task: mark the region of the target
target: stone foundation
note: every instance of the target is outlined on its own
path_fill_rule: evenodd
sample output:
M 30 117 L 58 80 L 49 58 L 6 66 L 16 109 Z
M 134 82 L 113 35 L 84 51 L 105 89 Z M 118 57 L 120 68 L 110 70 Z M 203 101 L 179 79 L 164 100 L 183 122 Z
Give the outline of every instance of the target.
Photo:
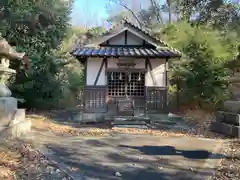
M 217 122 L 213 122 L 211 125 L 211 129 L 216 132 L 229 136 L 233 137 L 240 138 L 240 126 L 229 125 L 229 124 Z
M 240 114 L 231 112 L 217 111 L 215 117 L 216 115 L 216 122 L 212 122 L 211 127 L 212 130 L 219 133 L 233 137 L 237 137 L 240 138 Z
M 31 131 L 31 121 L 25 119 L 25 109 L 17 109 L 17 99 L 16 99 L 12 97 L 1 97 L 0 100 L 0 133 L 6 138 L 11 138 L 18 137 Z
M 82 113 L 80 112 L 79 114 L 74 117 L 74 121 L 78 121 L 82 123 L 97 122 L 105 121 L 104 120 L 104 113 Z
M 224 111 L 227 111 L 236 113 L 240 113 L 240 101 L 238 100 L 239 101 L 229 100 L 227 101 L 225 101 L 224 104 Z

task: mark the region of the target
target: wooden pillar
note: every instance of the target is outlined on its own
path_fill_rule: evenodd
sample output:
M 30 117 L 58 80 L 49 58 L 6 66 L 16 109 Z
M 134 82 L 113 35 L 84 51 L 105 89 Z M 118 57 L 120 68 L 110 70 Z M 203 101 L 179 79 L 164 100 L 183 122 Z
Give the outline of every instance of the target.
M 166 94 L 165 97 L 166 95 L 165 104 L 166 111 L 168 111 L 168 58 L 165 59 L 165 65 L 164 63 L 165 67 L 164 66 L 165 70 L 165 82 L 166 90 Z
M 82 101 L 83 109 L 85 109 L 85 99 L 86 101 L 85 97 L 86 93 L 87 79 L 87 64 L 88 58 L 85 58 L 84 61 L 83 66 L 84 64 L 84 79 L 83 94 L 83 98 L 82 100 L 83 102 Z
M 145 99 L 145 105 L 144 114 L 146 117 L 148 113 L 146 112 L 148 111 L 147 108 L 147 92 L 146 83 L 146 79 L 145 80 L 145 93 L 144 91 L 145 95 L 144 93 Z M 148 60 L 146 57 L 145 62 L 145 66 L 146 72 L 144 78 L 146 78 L 146 76 L 146 75 L 148 72 Z M 145 43 L 145 42 L 146 41 L 142 42 Z

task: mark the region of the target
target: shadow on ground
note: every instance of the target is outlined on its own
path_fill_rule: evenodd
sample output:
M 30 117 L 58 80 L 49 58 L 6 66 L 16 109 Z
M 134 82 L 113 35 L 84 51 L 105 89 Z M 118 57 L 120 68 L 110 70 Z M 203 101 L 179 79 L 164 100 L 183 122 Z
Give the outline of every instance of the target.
M 138 146 L 140 147 L 134 146 L 130 146 L 120 145 L 120 147 L 129 148 L 131 148 L 139 151 L 146 155 L 153 155 L 170 156 L 168 155 L 174 156 L 176 155 L 191 159 L 206 159 L 211 158 L 218 159 L 222 158 L 223 155 L 219 154 L 214 154 L 208 151 L 204 150 L 179 150 L 172 146 Z
M 189 164 L 185 166 L 184 163 L 190 163 L 194 161 L 201 161 L 210 158 L 214 158 L 218 159 L 224 156 L 220 154 L 215 155 L 205 150 L 179 150 L 172 146 L 132 146 L 120 145 L 116 147 L 117 151 L 112 150 L 109 148 L 105 148 L 110 145 L 97 140 L 88 141 L 80 144 L 81 150 L 73 147 L 65 147 L 60 145 L 50 144 L 47 146 L 57 157 L 61 159 L 61 163 L 63 163 L 68 167 L 70 167 L 70 171 L 78 177 L 83 176 L 86 178 L 104 180 L 120 179 L 123 180 L 144 180 L 148 179 L 155 180 L 199 180 L 199 174 L 202 177 L 211 176 L 214 169 L 210 168 L 193 166 L 193 169 L 189 168 Z M 91 144 L 96 146 L 92 148 L 98 147 L 93 154 L 91 148 Z M 105 155 L 101 154 L 101 148 L 105 149 Z M 177 156 L 181 156 L 181 163 L 175 163 L 179 160 Z M 189 159 L 191 160 L 184 160 Z

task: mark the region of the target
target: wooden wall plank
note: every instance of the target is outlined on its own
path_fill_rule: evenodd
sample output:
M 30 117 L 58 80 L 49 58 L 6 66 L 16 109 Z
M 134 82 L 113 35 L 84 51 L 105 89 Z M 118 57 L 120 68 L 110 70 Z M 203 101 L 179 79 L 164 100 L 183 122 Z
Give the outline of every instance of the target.
M 104 65 L 106 63 L 106 59 L 105 57 L 102 61 L 101 65 L 98 72 L 97 76 L 94 83 L 94 86 L 96 86 L 99 79 L 101 73 Z
M 106 112 L 106 86 L 86 86 L 85 89 L 85 107 L 84 111 L 90 113 L 102 113 Z
M 157 86 L 157 82 L 155 76 L 153 74 L 152 69 L 153 71 L 152 65 L 149 59 L 147 59 L 147 64 L 149 67 L 149 72 L 153 82 L 154 86 Z

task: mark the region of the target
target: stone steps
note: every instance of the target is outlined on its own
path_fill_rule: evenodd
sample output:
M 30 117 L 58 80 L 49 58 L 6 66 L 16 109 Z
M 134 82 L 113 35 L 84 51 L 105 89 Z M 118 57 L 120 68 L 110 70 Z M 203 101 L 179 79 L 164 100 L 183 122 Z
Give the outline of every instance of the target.
M 240 138 L 240 116 L 238 108 L 234 109 L 231 109 L 230 107 L 229 111 L 225 112 L 226 111 L 219 111 L 215 113 L 216 119 L 216 121 L 211 123 L 211 127 L 210 127 L 212 131 L 220 133 L 228 136 Z M 232 102 L 230 103 L 233 104 L 235 103 L 233 102 Z M 240 102 L 235 102 L 236 103 L 238 104 Z M 230 111 L 232 112 L 229 112 Z
M 211 127 L 210 127 L 212 131 L 226 135 L 233 137 L 237 137 L 240 138 L 240 126 L 236 126 L 224 123 L 218 122 L 212 122 L 211 125 Z
M 144 121 L 140 121 L 126 120 L 124 121 L 120 120 L 116 120 L 114 121 L 110 124 L 115 125 L 145 125 L 148 124 Z
M 113 121 L 117 120 L 124 121 L 130 121 L 128 120 L 135 121 L 133 120 L 140 121 L 150 121 L 150 118 L 149 117 L 141 116 L 105 116 L 105 120 L 109 120 Z
M 240 101 L 228 100 L 229 101 L 225 101 L 224 104 L 224 111 L 227 111 L 235 113 L 240 113 Z
M 113 122 L 110 124 L 115 128 L 131 128 L 146 129 L 148 128 L 147 125 L 148 124 L 150 123 L 150 118 L 146 117 L 127 116 L 114 116 L 110 117 L 106 117 L 107 119 L 111 119 Z
M 240 126 L 240 114 L 233 113 L 229 112 L 219 111 L 215 113 L 216 119 L 217 122 L 221 123 L 225 123 L 237 126 Z
M 114 128 L 130 128 L 143 129 L 147 129 L 149 128 L 145 125 L 115 125 Z

